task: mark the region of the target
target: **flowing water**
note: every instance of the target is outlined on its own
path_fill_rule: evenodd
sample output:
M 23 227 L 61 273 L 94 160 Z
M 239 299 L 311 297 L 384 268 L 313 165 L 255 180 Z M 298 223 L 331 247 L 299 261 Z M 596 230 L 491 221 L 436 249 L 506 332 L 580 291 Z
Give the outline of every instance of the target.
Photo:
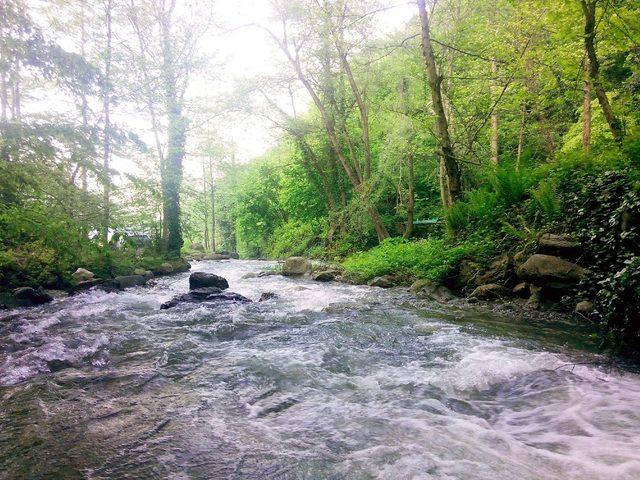
M 254 261 L 197 262 L 192 269 L 219 273 L 229 279 L 231 290 L 257 300 L 263 291 L 275 291 L 280 297 L 263 302 L 210 308 L 194 304 L 159 311 L 160 303 L 188 289 L 188 274 L 162 279 L 153 287 L 142 287 L 118 293 L 91 291 L 38 308 L 6 314 L 0 320 L 0 478 L 184 479 L 640 479 L 640 375 L 593 366 L 598 357 L 582 350 L 585 334 L 569 326 L 563 328 L 453 307 L 421 304 L 402 291 L 271 277 L 242 279 L 242 274 L 263 269 L 270 264 Z

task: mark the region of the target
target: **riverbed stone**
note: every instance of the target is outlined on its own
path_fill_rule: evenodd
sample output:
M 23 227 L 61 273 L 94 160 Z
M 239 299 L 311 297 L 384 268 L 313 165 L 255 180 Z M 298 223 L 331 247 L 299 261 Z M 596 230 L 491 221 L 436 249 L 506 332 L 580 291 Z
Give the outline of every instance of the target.
M 336 277 L 340 275 L 341 271 L 334 269 L 328 269 L 317 272 L 312 275 L 312 279 L 315 281 L 324 282 L 332 281 L 336 279 Z
M 290 257 L 286 259 L 282 268 L 282 274 L 286 276 L 298 276 L 303 275 L 311 271 L 312 266 L 310 261 L 304 257 Z
M 383 288 L 389 288 L 393 287 L 397 285 L 397 281 L 395 277 L 391 275 L 385 275 L 379 276 L 374 278 L 368 282 L 368 285 L 371 286 Z
M 559 257 L 545 254 L 534 254 L 527 259 L 518 270 L 518 276 L 522 279 L 538 286 L 545 286 L 550 288 L 561 289 L 570 288 L 586 278 L 589 271 L 574 263 Z
M 524 282 L 520 282 L 512 289 L 512 293 L 516 296 L 522 298 L 528 298 L 530 295 L 530 287 L 528 283 Z
M 440 302 L 447 302 L 455 298 L 455 295 L 447 287 L 438 284 L 430 280 L 422 279 L 414 282 L 410 287 L 411 292 L 423 298 Z
M 44 292 L 49 295 L 54 299 L 58 299 L 65 298 L 69 296 L 68 292 L 62 290 L 52 289 L 45 289 Z
M 263 292 L 260 297 L 259 300 L 259 302 L 263 302 L 269 300 L 274 299 L 279 297 L 279 295 L 274 292 Z
M 481 285 L 476 288 L 470 295 L 470 297 L 475 298 L 479 300 L 489 300 L 505 298 L 511 296 L 511 291 L 505 287 L 501 285 L 493 283 Z
M 86 269 L 82 268 L 78 268 L 73 274 L 71 274 L 72 279 L 77 283 L 88 281 L 94 279 L 94 273 Z
M 145 277 L 141 275 L 128 275 L 126 276 L 118 276 L 113 279 L 113 283 L 117 288 L 121 289 L 132 288 L 130 287 L 140 286 L 144 285 L 147 281 Z
M 72 287 L 72 292 L 75 293 L 81 291 L 87 290 L 98 286 L 104 283 L 103 279 L 95 278 L 94 279 L 83 281 L 78 283 Z
M 54 299 L 48 294 L 40 287 L 36 289 L 29 287 L 20 287 L 15 289 L 14 289 L 12 293 L 14 298 L 18 300 L 23 306 L 27 306 L 38 305 L 50 302 Z
M 189 285 L 191 290 L 206 287 L 215 287 L 223 290 L 229 287 L 228 281 L 224 278 L 215 274 L 211 273 L 201 272 L 195 272 L 190 275 L 189 280 Z
M 526 308 L 533 310 L 537 310 L 541 309 L 542 305 L 543 297 L 542 298 L 543 291 L 542 287 L 534 285 L 530 285 L 530 295 L 525 305 Z
M 239 294 L 232 292 L 225 292 L 216 287 L 205 287 L 192 290 L 188 293 L 177 296 L 161 305 L 160 309 L 168 309 L 184 303 L 200 303 L 209 306 L 213 306 L 221 302 L 242 303 L 250 303 L 251 300 Z

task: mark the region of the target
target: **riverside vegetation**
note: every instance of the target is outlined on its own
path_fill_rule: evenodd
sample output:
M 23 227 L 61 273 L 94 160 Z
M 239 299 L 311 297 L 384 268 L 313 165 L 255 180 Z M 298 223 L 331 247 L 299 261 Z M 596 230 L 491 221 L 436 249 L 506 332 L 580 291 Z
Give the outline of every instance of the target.
M 19 287 L 72 288 L 74 271 L 81 266 L 104 279 L 147 271 L 169 272 L 165 264 L 189 253 L 199 258 L 223 251 L 247 258 L 306 256 L 339 265 L 350 281 L 367 282 L 386 276 L 386 285 L 425 282 L 479 298 L 522 298 L 523 307 L 577 312 L 596 327 L 603 348 L 638 358 L 640 350 L 640 5 L 632 0 L 510 1 L 418 0 L 414 17 L 397 30 L 381 36 L 378 23 L 391 6 L 363 0 L 270 2 L 272 20 L 256 27 L 281 55 L 282 74 L 245 80 L 225 99 L 200 110 L 187 102 L 189 80 L 211 68 L 199 50 L 207 16 L 172 8 L 173 2 L 61 2 L 69 22 L 45 9 L 35 16 L 26 1 L 7 0 L 0 6 L 2 95 L 0 159 L 0 282 L 7 292 Z M 223 131 L 211 132 L 200 118 L 240 113 L 260 117 L 280 131 L 275 147 L 249 163 L 239 162 Z M 44 91 L 64 97 L 73 107 L 69 112 L 32 111 L 23 107 Z M 115 157 L 128 158 L 140 168 L 115 183 L 112 162 Z M 121 119 L 132 107 L 142 111 L 149 126 L 141 133 Z M 51 40 L 64 30 L 75 47 L 66 49 Z M 183 161 L 195 164 L 194 172 L 183 171 Z M 131 232 L 144 232 L 141 242 Z

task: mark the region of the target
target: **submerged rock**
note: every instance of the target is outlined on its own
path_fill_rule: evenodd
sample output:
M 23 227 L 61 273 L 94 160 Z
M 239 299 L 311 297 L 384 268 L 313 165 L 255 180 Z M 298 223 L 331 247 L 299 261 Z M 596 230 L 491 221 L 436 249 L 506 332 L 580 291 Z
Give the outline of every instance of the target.
M 147 280 L 144 276 L 140 275 L 128 275 L 126 276 L 118 276 L 113 279 L 113 283 L 116 288 L 123 289 L 130 288 L 136 286 L 141 286 L 145 284 Z
M 239 294 L 232 292 L 225 292 L 216 287 L 205 287 L 203 288 L 197 288 L 192 290 L 188 293 L 177 296 L 161 305 L 160 309 L 168 309 L 184 303 L 192 303 L 215 304 L 222 302 L 245 303 L 250 303 L 251 300 Z
M 228 281 L 224 278 L 215 274 L 203 272 L 195 272 L 190 275 L 189 279 L 189 283 L 190 289 L 197 289 L 207 287 L 215 287 L 222 290 L 227 289 L 229 286 Z
M 286 276 L 296 276 L 303 275 L 311 271 L 311 262 L 307 258 L 303 257 L 290 257 L 286 259 L 282 269 L 282 274 Z
M 280 297 L 274 292 L 263 292 L 260 297 L 259 300 L 259 302 L 268 301 L 266 300 L 274 299 Z

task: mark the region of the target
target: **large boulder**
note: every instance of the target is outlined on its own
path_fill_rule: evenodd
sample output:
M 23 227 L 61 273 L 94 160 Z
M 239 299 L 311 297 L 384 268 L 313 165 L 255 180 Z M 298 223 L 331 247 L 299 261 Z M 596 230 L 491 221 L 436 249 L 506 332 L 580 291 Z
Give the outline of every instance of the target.
M 93 280 L 94 278 L 94 274 L 90 271 L 86 269 L 82 268 L 78 268 L 71 276 L 74 282 L 78 283 L 86 281 Z
M 203 272 L 195 272 L 190 275 L 189 280 L 189 285 L 191 290 L 196 289 L 210 287 L 215 287 L 221 290 L 226 290 L 229 286 L 228 281 L 224 278 L 215 274 Z
M 141 286 L 145 284 L 147 280 L 143 275 L 128 275 L 126 276 L 118 276 L 113 279 L 113 284 L 117 287 L 115 288 L 124 289 L 129 288 L 137 286 Z
M 367 285 L 383 288 L 389 288 L 393 287 L 397 285 L 397 281 L 395 277 L 391 275 L 384 275 L 382 276 L 376 277 L 369 281 Z
M 303 275 L 311 271 L 312 264 L 307 258 L 303 257 L 290 257 L 286 259 L 282 269 L 282 274 L 286 276 L 298 276 Z
M 556 256 L 541 254 L 534 254 L 523 263 L 518 270 L 518 276 L 522 279 L 535 285 L 558 289 L 564 289 L 574 286 L 586 277 L 588 273 L 587 270 L 576 264 Z
M 154 275 L 169 275 L 173 273 L 174 271 L 173 266 L 168 262 L 164 262 L 153 270 Z
M 480 300 L 489 300 L 505 298 L 511 296 L 512 292 L 504 286 L 497 284 L 485 284 L 477 287 L 470 295 L 470 297 Z
M 22 287 L 14 289 L 12 293 L 14 298 L 18 300 L 18 303 L 24 306 L 30 306 L 43 304 L 52 301 L 53 297 L 48 294 L 40 287 L 36 289 L 29 287 Z
M 446 287 L 435 283 L 429 280 L 423 279 L 425 280 L 418 280 L 411 285 L 410 290 L 413 293 L 423 298 L 440 302 L 447 302 L 455 298 L 455 295 Z
M 173 298 L 173 299 L 162 304 L 160 308 L 163 309 L 168 309 L 184 303 L 199 303 L 208 306 L 214 306 L 222 302 L 241 303 L 250 303 L 251 300 L 239 294 L 231 292 L 225 292 L 218 288 L 214 287 L 192 289 L 189 293 L 183 294 Z
M 221 260 L 227 260 L 231 259 L 230 255 L 226 254 L 218 253 L 213 253 L 208 255 L 204 256 L 204 260 L 212 260 L 216 261 Z
M 177 259 L 169 260 L 163 263 L 159 266 L 154 269 L 152 273 L 157 276 L 169 275 L 174 273 L 185 272 L 190 270 L 191 266 L 186 260 L 182 258 Z

